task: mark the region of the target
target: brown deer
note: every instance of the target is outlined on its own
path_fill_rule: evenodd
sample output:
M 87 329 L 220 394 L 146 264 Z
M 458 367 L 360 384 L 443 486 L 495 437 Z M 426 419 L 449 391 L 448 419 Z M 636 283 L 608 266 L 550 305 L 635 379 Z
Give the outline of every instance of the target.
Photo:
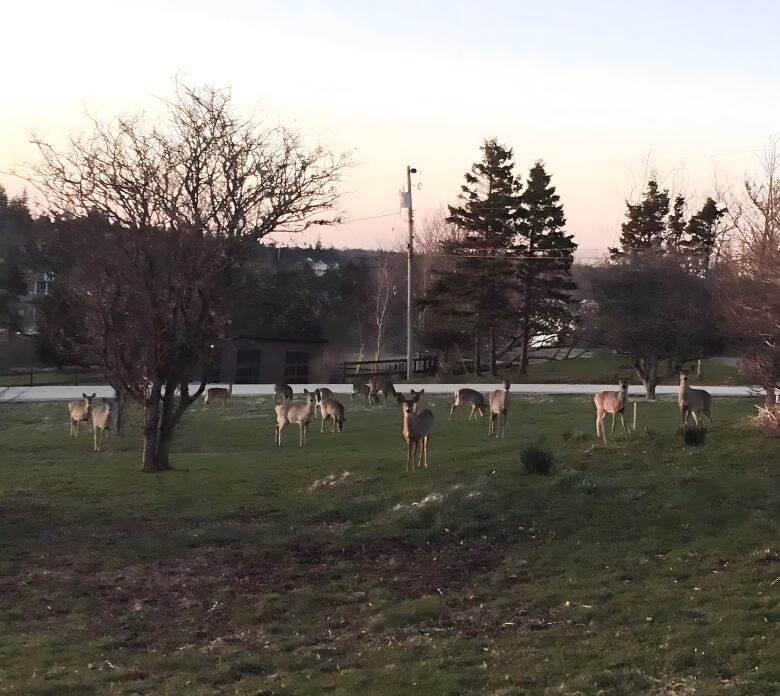
M 468 419 L 470 421 L 475 416 L 475 412 L 478 411 L 481 417 L 484 417 L 485 400 L 484 395 L 473 389 L 469 388 L 464 388 L 454 391 L 454 401 L 451 407 L 449 418 L 451 421 L 454 410 L 461 406 L 471 406 L 471 412 Z
M 711 395 L 705 390 L 691 388 L 688 384 L 688 376 L 684 371 L 680 371 L 680 386 L 678 394 L 678 403 L 681 413 L 681 426 L 683 429 L 687 428 L 689 414 L 693 416 L 696 425 L 698 428 L 701 414 L 706 416 L 712 424 L 711 407 Z
M 616 415 L 619 415 L 625 433 L 628 434 L 624 419 L 624 414 L 628 398 L 629 379 L 625 378 L 621 378 L 615 375 L 619 387 L 619 391 L 600 391 L 595 395 L 593 400 L 596 407 L 596 435 L 602 437 L 606 446 L 607 442 L 604 425 L 604 417 L 606 413 L 612 413 L 612 423 L 611 434 L 614 434 Z
M 91 417 L 93 429 L 94 443 L 94 452 L 100 452 L 102 447 L 103 436 L 106 435 L 108 443 L 108 448 L 111 449 L 111 441 L 110 437 L 112 408 L 113 404 L 111 400 L 104 399 L 105 408 L 91 411 Z M 100 432 L 100 437 L 98 440 L 98 432 Z
M 89 395 L 82 393 L 83 400 L 75 400 L 68 403 L 70 427 L 70 435 L 78 437 L 80 425 L 81 422 L 85 422 L 89 425 L 92 408 L 92 400 L 96 397 L 96 393 Z
M 411 472 L 416 468 L 427 467 L 427 455 L 430 435 L 434 421 L 434 414 L 427 409 L 418 414 L 414 411 L 416 404 L 413 399 L 403 401 L 402 407 L 403 419 L 403 436 L 407 442 L 407 471 Z
M 424 394 L 425 390 L 423 389 L 418 392 L 417 393 L 413 388 L 410 392 L 410 396 L 409 400 L 413 405 L 413 412 L 416 414 L 418 411 L 419 403 L 422 395 Z M 396 392 L 395 397 L 397 404 L 403 406 L 407 401 L 404 395 L 400 392 Z
M 340 433 L 343 430 L 344 422 L 346 421 L 345 414 L 345 409 L 342 403 L 334 398 L 323 398 L 320 391 L 318 396 L 319 390 L 315 390 L 316 401 L 321 413 L 321 432 L 324 432 L 324 425 L 327 420 L 333 420 L 333 431 L 335 434 L 337 426 Z
M 307 443 L 307 436 L 309 424 L 312 422 L 315 416 L 316 404 L 316 394 L 305 389 L 303 390 L 307 400 L 302 404 L 287 401 L 275 407 L 277 418 L 277 424 L 275 428 L 274 445 L 281 447 L 281 437 L 282 431 L 288 423 L 297 423 L 299 426 L 299 447 L 304 447 Z
M 366 399 L 369 403 L 370 387 L 368 384 L 358 384 L 353 384 L 352 399 L 353 401 L 358 396 Z
M 227 388 L 221 387 L 213 387 L 206 390 L 206 395 L 204 401 L 204 408 L 207 408 L 210 402 L 221 399 L 222 401 L 222 408 L 225 409 L 227 400 L 232 396 L 233 384 L 230 384 Z
M 274 403 L 276 403 L 276 397 L 280 395 L 282 396 L 282 402 L 287 401 L 291 401 L 293 398 L 293 392 L 292 387 L 286 384 L 282 383 L 274 384 Z
M 314 390 L 314 393 L 318 401 L 322 399 L 334 398 L 334 393 L 331 389 L 322 387 Z
M 379 393 L 382 392 L 384 399 L 384 406 L 387 402 L 388 396 L 396 397 L 397 393 L 391 377 L 382 375 L 375 375 L 370 378 L 368 383 L 369 389 L 369 405 L 373 402 L 379 403 Z
M 503 389 L 496 390 L 491 393 L 488 398 L 489 406 L 489 437 L 494 434 L 498 437 L 504 437 L 509 407 L 510 403 L 509 392 L 511 385 L 510 381 L 504 380 L 503 385 Z

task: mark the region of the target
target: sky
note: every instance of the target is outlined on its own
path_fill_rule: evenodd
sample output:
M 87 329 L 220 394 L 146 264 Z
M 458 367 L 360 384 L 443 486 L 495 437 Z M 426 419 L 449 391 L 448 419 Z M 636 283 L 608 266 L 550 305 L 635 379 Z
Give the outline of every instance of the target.
M 0 182 L 14 194 L 26 186 L 12 173 L 37 156 L 29 141 L 33 131 L 56 143 L 88 128 L 87 113 L 103 118 L 142 110 L 155 118 L 177 75 L 187 83 L 232 87 L 238 109 L 301 130 L 306 141 L 351 154 L 354 163 L 344 182 L 341 205 L 346 223 L 317 233 L 325 245 L 394 248 L 407 229 L 398 204 L 407 164 L 419 169 L 412 183 L 416 221 L 420 222 L 457 197 L 464 173 L 478 157 L 481 141 L 492 137 L 513 148 L 519 174 L 543 159 L 563 201 L 569 228 L 585 257 L 598 254 L 618 238 L 626 198 L 634 199 L 651 169 L 675 192 L 685 191 L 696 206 L 719 187 L 738 186 L 770 138 L 780 133 L 780 42 L 776 41 L 780 4 L 769 2 L 724 0 L 641 3 L 613 0 L 459 1 L 390 3 L 238 0 L 69 0 L 6 0 L 1 13 L 5 30 L 0 45 Z

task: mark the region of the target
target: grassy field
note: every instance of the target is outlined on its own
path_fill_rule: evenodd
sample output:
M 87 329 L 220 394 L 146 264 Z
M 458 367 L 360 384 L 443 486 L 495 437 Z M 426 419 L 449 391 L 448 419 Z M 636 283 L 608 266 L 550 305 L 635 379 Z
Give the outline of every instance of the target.
M 463 415 L 448 424 L 445 398 L 429 401 L 437 417 L 429 469 L 406 475 L 399 409 L 351 406 L 344 434 L 312 433 L 309 448 L 301 451 L 292 428 L 282 450 L 273 449 L 270 400 L 234 399 L 224 414 L 194 411 L 183 426 L 175 448 L 175 471 L 160 475 L 140 475 L 137 432 L 116 441 L 113 453 L 92 454 L 89 438 L 69 439 L 65 404 L 5 405 L 0 415 L 0 692 L 35 696 L 73 694 L 533 694 L 774 695 L 780 692 L 780 472 L 777 442 L 739 424 L 754 409 L 750 400 L 715 399 L 715 424 L 702 448 L 684 448 L 676 431 L 677 407 L 670 399 L 639 406 L 639 434 L 594 446 L 593 406 L 587 398 L 514 398 L 506 440 L 488 442 L 486 425 L 467 424 Z M 555 452 L 558 466 L 551 477 L 529 476 L 517 462 L 520 445 L 540 441 Z

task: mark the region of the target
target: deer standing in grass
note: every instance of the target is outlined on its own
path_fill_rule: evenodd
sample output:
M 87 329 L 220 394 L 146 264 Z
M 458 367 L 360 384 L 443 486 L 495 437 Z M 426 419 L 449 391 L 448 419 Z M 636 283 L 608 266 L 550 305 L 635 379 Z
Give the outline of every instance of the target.
M 388 396 L 396 397 L 397 393 L 391 377 L 387 376 L 377 375 L 370 378 L 368 383 L 369 389 L 369 405 L 373 402 L 379 403 L 379 392 L 383 394 L 385 406 L 387 403 Z
M 104 399 L 104 409 L 92 410 L 91 417 L 93 429 L 94 443 L 94 452 L 100 452 L 102 447 L 103 436 L 106 435 L 108 443 L 108 448 L 111 449 L 111 441 L 110 437 L 112 405 L 112 401 Z M 98 440 L 98 432 L 100 432 L 100 437 Z
M 420 413 L 415 413 L 416 402 L 411 399 L 402 402 L 403 423 L 403 435 L 407 442 L 407 471 L 411 472 L 416 468 L 427 467 L 427 455 L 430 435 L 434 421 L 434 414 L 428 408 Z
M 470 421 L 475 416 L 475 412 L 478 411 L 481 417 L 484 417 L 485 400 L 484 395 L 471 388 L 463 388 L 454 391 L 454 401 L 451 407 L 449 418 L 451 421 L 454 410 L 461 406 L 471 406 L 471 412 L 468 419 Z
M 424 388 L 418 392 L 412 389 L 410 392 L 410 397 L 408 400 L 409 402 L 413 404 L 413 413 L 417 414 L 421 397 L 424 393 Z M 398 404 L 402 406 L 407 402 L 407 400 L 401 392 L 396 392 L 395 397 Z
M 352 399 L 353 400 L 358 396 L 365 398 L 369 403 L 370 399 L 370 386 L 367 384 L 353 384 Z
M 321 390 L 315 390 L 316 401 L 321 413 L 321 432 L 324 432 L 325 421 L 329 420 L 333 421 L 333 433 L 338 428 L 339 432 L 343 431 L 343 425 L 346 420 L 345 415 L 345 409 L 342 403 L 334 398 L 323 398 Z
M 489 437 L 493 435 L 504 437 L 510 403 L 509 392 L 511 385 L 510 381 L 504 380 L 503 385 L 503 389 L 493 391 L 489 396 Z
M 89 425 L 92 409 L 92 401 L 96 396 L 96 392 L 90 396 L 85 393 L 82 393 L 83 400 L 70 401 L 68 405 L 70 425 L 70 435 L 78 437 L 80 425 L 81 422 L 85 422 Z
M 315 393 L 304 389 L 304 393 L 306 400 L 303 404 L 299 403 L 295 403 L 287 401 L 275 407 L 277 418 L 277 425 L 275 426 L 274 445 L 281 448 L 281 437 L 282 431 L 288 423 L 295 423 L 299 425 L 299 447 L 304 447 L 307 443 L 307 439 L 308 427 L 315 417 L 316 407 L 316 397 Z
M 625 378 L 621 378 L 615 375 L 619 387 L 619 391 L 600 391 L 595 395 L 593 400 L 596 407 L 596 435 L 602 437 L 606 446 L 607 442 L 604 425 L 604 417 L 606 413 L 612 413 L 612 421 L 611 434 L 614 434 L 616 414 L 619 415 L 625 433 L 628 434 L 624 419 L 625 408 L 628 400 L 628 394 L 629 380 Z
M 314 390 L 314 393 L 318 402 L 323 399 L 335 398 L 334 392 L 328 388 L 321 387 Z
M 699 426 L 700 416 L 705 415 L 712 424 L 711 407 L 711 395 L 705 390 L 691 388 L 688 384 L 688 377 L 686 373 L 681 371 L 680 376 L 680 386 L 678 394 L 678 403 L 681 413 L 681 426 L 684 430 L 687 427 L 689 415 L 693 415 L 697 428 Z
M 227 400 L 232 396 L 233 383 L 226 388 L 222 387 L 213 387 L 206 390 L 206 395 L 204 401 L 204 408 L 208 407 L 209 403 L 215 400 L 222 399 L 222 408 L 225 409 Z
M 291 401 L 293 398 L 293 392 L 292 388 L 288 385 L 283 383 L 278 383 L 274 385 L 274 403 L 276 403 L 276 397 L 280 395 L 282 396 L 282 401 Z

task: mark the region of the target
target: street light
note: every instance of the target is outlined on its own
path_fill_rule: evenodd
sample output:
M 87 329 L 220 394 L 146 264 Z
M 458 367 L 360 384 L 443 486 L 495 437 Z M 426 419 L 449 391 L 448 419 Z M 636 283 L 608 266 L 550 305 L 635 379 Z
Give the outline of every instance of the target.
M 411 181 L 411 174 L 417 174 L 417 169 L 407 165 L 407 181 L 408 227 L 409 236 L 407 254 L 407 377 L 407 382 L 410 383 L 412 379 L 412 272 L 413 240 L 413 215 Z

